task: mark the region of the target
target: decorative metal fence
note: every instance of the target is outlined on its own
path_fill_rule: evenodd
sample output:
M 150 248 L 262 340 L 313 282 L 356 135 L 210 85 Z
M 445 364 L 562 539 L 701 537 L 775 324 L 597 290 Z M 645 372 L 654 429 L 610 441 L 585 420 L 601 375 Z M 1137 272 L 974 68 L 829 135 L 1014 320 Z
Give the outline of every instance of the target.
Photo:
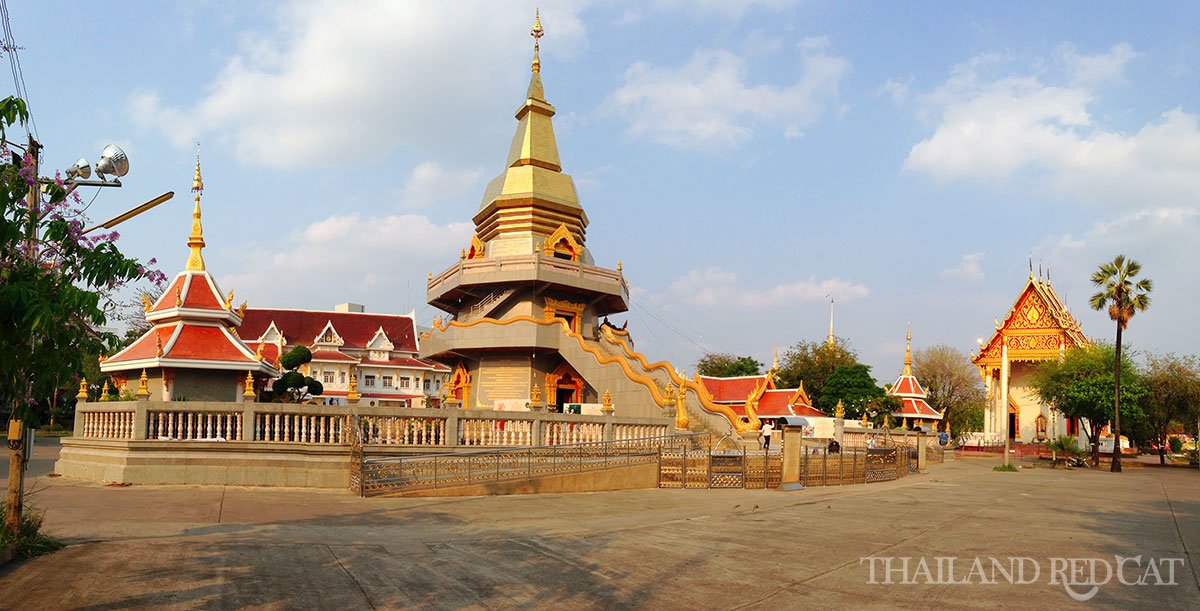
M 618 467 L 660 462 L 660 454 L 680 448 L 703 447 L 706 456 L 708 451 L 708 433 L 690 433 L 676 435 L 608 441 L 460 452 L 422 456 L 363 458 L 359 464 L 362 496 L 375 496 L 388 493 L 445 488 L 476 484 L 531 479 L 559 474 L 603 470 Z

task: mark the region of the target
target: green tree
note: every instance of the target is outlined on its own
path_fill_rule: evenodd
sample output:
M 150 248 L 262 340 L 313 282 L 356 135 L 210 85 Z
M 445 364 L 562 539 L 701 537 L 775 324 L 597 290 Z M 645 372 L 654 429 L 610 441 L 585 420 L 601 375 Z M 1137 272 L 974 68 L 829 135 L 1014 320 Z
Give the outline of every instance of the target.
M 323 385 L 312 377 L 306 376 L 299 371 L 300 367 L 311 362 L 312 354 L 308 348 L 302 345 L 298 345 L 280 358 L 280 367 L 285 371 L 272 385 L 273 394 L 277 401 L 288 403 L 300 403 L 323 393 Z
M 1100 290 L 1089 299 L 1089 306 L 1098 311 L 1107 308 L 1110 317 L 1116 324 L 1115 356 L 1113 369 L 1115 377 L 1113 399 L 1115 406 L 1113 420 L 1114 445 L 1111 466 L 1111 472 L 1120 472 L 1120 415 L 1122 333 L 1136 312 L 1145 310 L 1149 307 L 1152 282 L 1148 277 L 1133 282 L 1141 271 L 1141 264 L 1132 259 L 1126 259 L 1122 253 L 1109 263 L 1102 264 L 1092 276 L 1090 281 Z
M 877 385 L 870 373 L 870 366 L 863 364 L 855 364 L 838 366 L 824 381 L 822 392 L 814 401 L 814 406 L 827 414 L 834 414 L 838 401 L 842 402 L 847 418 L 857 418 L 868 411 L 868 404 L 871 400 L 885 396 L 885 391 Z
M 115 232 L 85 237 L 83 207 L 77 193 L 69 194 L 60 179 L 41 186 L 36 171 L 36 150 L 27 150 L 20 156 L 6 136 L 5 128 L 29 117 L 24 102 L 14 96 L 0 100 L 0 138 L 4 143 L 3 160 L 13 160 L 0 166 L 0 409 L 30 427 L 39 423 L 34 406 L 55 404 L 56 389 L 75 380 L 89 355 L 109 352 L 116 342 L 115 335 L 105 330 L 109 297 L 118 287 L 143 279 L 161 282 L 161 273 L 146 269 L 117 249 Z M 19 526 L 20 501 L 9 507 L 9 528 Z
M 840 366 L 849 366 L 858 364 L 857 355 L 843 339 L 832 342 L 815 342 L 801 340 L 782 354 L 778 382 L 781 388 L 794 388 L 803 383 L 807 393 L 815 403 L 822 394 L 828 377 Z M 836 398 L 832 403 L 836 405 Z
M 1033 374 L 1030 385 L 1041 400 L 1066 417 L 1078 418 L 1091 446 L 1093 465 L 1099 465 L 1099 440 L 1101 428 L 1112 419 L 1115 409 L 1114 393 L 1115 379 L 1112 363 L 1115 348 L 1109 344 L 1099 343 L 1095 345 L 1075 347 L 1066 352 L 1063 359 L 1045 362 Z M 1142 417 L 1138 404 L 1147 395 L 1135 368 L 1127 356 L 1122 356 L 1120 371 L 1126 382 L 1126 400 L 1119 406 L 1127 420 L 1134 421 Z
M 700 375 L 716 377 L 731 377 L 760 375 L 764 364 L 748 356 L 739 357 L 728 353 L 706 353 L 696 364 L 696 370 Z
M 956 437 L 966 432 L 980 430 L 983 425 L 986 396 L 979 374 L 966 355 L 957 349 L 946 345 L 936 345 L 915 351 L 913 355 L 914 373 L 928 393 L 927 402 L 935 409 L 941 410 L 944 418 L 949 424 L 951 437 Z
M 1142 377 L 1147 393 L 1143 406 L 1146 426 L 1159 448 L 1160 464 L 1164 464 L 1168 432 L 1173 423 L 1183 424 L 1190 419 L 1194 406 L 1200 405 L 1200 362 L 1193 356 L 1180 356 L 1173 354 L 1160 355 L 1148 355 Z

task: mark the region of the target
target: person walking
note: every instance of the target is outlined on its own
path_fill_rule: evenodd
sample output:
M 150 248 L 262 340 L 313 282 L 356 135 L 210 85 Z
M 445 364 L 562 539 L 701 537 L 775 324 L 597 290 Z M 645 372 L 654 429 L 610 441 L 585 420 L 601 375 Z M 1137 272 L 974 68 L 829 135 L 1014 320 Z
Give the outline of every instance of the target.
M 763 440 L 763 447 L 764 451 L 769 451 L 769 449 L 771 438 L 774 428 L 771 421 L 767 421 L 761 428 L 761 432 Z

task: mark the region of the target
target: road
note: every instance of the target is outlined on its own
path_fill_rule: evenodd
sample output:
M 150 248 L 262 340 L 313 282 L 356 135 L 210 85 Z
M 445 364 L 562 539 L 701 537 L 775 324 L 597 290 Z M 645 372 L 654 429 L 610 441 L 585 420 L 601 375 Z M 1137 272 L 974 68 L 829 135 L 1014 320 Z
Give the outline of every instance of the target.
M 242 608 L 392 608 L 715 609 L 856 608 L 1081 607 L 1053 577 L 1054 558 L 1075 558 L 1114 563 L 1117 556 L 1141 556 L 1141 570 L 1154 558 L 1164 577 L 1171 557 L 1185 560 L 1174 568 L 1173 585 L 1121 585 L 1115 576 L 1099 586 L 1086 606 L 1188 608 L 1200 600 L 1200 581 L 1188 553 L 1200 547 L 1200 473 L 1186 469 L 1130 468 L 1123 475 L 1091 470 L 1028 469 L 1018 473 L 992 472 L 993 459 L 980 458 L 931 466 L 929 473 L 889 483 L 794 491 L 654 490 L 499 497 L 360 499 L 334 491 L 185 486 L 108 487 L 58 478 L 36 478 L 34 504 L 46 510 L 46 529 L 70 544 L 63 552 L 0 568 L 2 605 L 17 608 Z M 1028 558 L 1039 566 L 1039 578 L 1028 584 L 983 585 L 966 574 L 975 558 Z M 958 558 L 954 585 L 913 573 L 922 557 L 933 567 L 938 558 Z M 894 583 L 882 583 L 883 561 L 863 558 L 912 558 L 909 572 L 893 567 Z M 1076 582 L 1077 595 L 1091 589 Z

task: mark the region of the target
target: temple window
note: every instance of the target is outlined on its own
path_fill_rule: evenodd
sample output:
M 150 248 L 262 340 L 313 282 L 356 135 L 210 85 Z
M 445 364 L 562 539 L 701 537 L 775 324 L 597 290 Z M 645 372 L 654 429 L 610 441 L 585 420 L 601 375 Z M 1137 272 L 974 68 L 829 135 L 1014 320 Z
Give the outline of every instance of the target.
M 424 386 L 423 387 L 426 391 L 430 390 L 430 380 L 426 379 L 424 382 Z
M 346 382 L 346 372 L 342 371 L 340 372 L 339 373 L 339 383 L 344 385 Z
M 410 388 L 410 378 L 406 376 L 400 378 L 400 388 Z
M 393 377 L 388 375 L 384 375 L 386 376 L 382 376 L 382 384 L 383 388 L 393 388 Z
M 376 383 L 376 375 L 364 375 L 364 386 L 369 387 L 375 387 Z
M 323 374 L 323 384 L 332 384 L 334 381 L 334 371 L 324 371 Z

